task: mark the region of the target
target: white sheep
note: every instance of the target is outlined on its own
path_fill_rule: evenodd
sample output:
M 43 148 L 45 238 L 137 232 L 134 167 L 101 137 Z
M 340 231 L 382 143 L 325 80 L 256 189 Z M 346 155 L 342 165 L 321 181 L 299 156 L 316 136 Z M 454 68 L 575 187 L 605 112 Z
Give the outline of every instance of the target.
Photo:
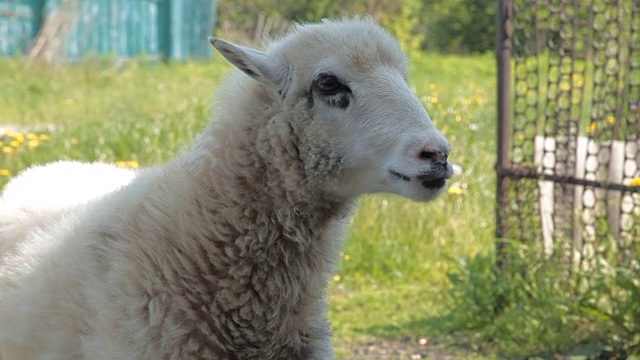
M 15 240 L 23 237 L 30 228 L 37 228 L 40 224 L 44 224 L 58 212 L 67 210 L 96 200 L 107 194 L 116 190 L 132 181 L 135 176 L 135 171 L 109 164 L 99 163 L 84 163 L 72 161 L 59 161 L 41 166 L 33 166 L 10 180 L 3 190 L 0 199 L 0 231 L 0 258 L 11 250 L 15 249 L 19 242 Z M 20 232 L 8 234 L 10 229 Z
M 131 183 L 92 202 L 52 214 L 49 221 L 25 228 L 8 220 L 0 220 L 0 241 L 19 243 L 0 260 L 0 352 L 2 360 L 37 359 L 333 359 L 327 313 L 326 288 L 337 261 L 345 226 L 359 195 L 390 191 L 418 201 L 429 201 L 442 192 L 453 171 L 447 161 L 450 144 L 434 126 L 422 105 L 407 84 L 407 62 L 393 38 L 367 18 L 301 25 L 262 52 L 214 38 L 210 42 L 228 60 L 240 70 L 220 90 L 215 120 L 195 141 L 191 148 L 164 167 L 139 171 Z
M 86 163 L 71 161 L 60 161 L 40 166 L 35 166 L 28 169 L 9 181 L 3 190 L 1 199 L 5 206 L 16 209 L 21 209 L 29 211 L 39 211 L 60 210 L 74 207 L 98 198 L 131 182 L 136 173 L 132 170 L 105 163 Z

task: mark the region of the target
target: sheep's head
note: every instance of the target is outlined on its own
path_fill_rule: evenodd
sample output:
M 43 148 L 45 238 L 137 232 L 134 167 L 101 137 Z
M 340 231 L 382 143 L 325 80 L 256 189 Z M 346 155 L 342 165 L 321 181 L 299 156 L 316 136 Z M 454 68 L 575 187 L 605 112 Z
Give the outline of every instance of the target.
M 434 126 L 422 104 L 408 86 L 406 61 L 396 41 L 386 32 L 369 20 L 350 20 L 298 26 L 293 32 L 270 45 L 265 53 L 213 38 L 211 42 L 227 60 L 255 80 L 273 102 L 285 112 L 293 116 L 292 125 L 303 152 L 316 152 L 311 156 L 307 156 L 305 167 L 310 171 L 322 167 L 315 163 L 328 162 L 322 157 L 340 158 L 339 170 L 325 176 L 324 188 L 335 196 L 351 198 L 367 193 L 386 192 L 399 194 L 415 200 L 426 201 L 433 199 L 442 192 L 452 174 L 452 168 L 447 160 L 450 150 L 449 142 Z

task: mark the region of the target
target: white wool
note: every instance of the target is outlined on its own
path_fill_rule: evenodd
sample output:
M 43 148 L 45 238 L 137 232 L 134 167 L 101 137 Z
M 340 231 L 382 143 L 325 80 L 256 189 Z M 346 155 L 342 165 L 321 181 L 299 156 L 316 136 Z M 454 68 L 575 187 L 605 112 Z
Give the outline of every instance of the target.
M 34 166 L 21 173 L 10 181 L 3 190 L 1 199 L 5 202 L 6 206 L 13 208 L 21 208 L 35 211 L 61 209 L 72 207 L 100 197 L 129 183 L 136 176 L 134 171 L 109 164 L 99 163 L 85 163 L 70 161 L 60 161 L 40 166 Z

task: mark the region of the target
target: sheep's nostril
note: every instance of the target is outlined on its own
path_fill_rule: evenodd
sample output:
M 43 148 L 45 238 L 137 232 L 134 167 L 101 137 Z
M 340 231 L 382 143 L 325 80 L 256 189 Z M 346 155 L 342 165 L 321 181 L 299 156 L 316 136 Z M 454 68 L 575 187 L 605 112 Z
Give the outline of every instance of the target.
M 448 153 L 449 152 L 445 152 L 433 147 L 425 146 L 421 150 L 418 156 L 420 160 L 427 160 L 435 162 L 442 162 L 447 163 Z
M 419 155 L 420 159 L 425 160 L 429 160 L 433 159 L 437 157 L 437 154 L 433 152 L 423 150 Z

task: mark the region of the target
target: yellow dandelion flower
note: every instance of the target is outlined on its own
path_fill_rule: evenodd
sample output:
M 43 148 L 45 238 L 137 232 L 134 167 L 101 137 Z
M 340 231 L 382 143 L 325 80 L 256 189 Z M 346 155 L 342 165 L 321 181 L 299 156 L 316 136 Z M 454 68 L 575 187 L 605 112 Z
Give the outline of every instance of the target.
M 114 164 L 119 167 L 134 169 L 138 168 L 140 166 L 138 161 L 137 160 L 133 160 L 127 161 L 119 160 L 114 163 Z
M 79 143 L 78 139 L 74 138 L 73 137 L 70 141 L 70 144 L 73 145 L 77 145 Z
M 333 280 L 336 282 L 339 282 L 341 280 L 341 276 L 338 274 L 337 274 L 333 276 Z
M 606 120 L 609 124 L 614 124 L 616 122 L 616 118 L 615 117 L 610 115 L 610 116 L 607 117 Z
M 464 193 L 464 191 L 461 187 L 453 185 L 448 188 L 448 193 L 454 195 L 460 195 Z
M 50 135 L 46 134 L 40 134 L 39 136 L 38 134 L 38 139 L 42 141 L 45 141 L 50 140 Z
M 634 187 L 640 187 L 640 177 L 636 177 L 630 181 L 629 186 Z
M 10 146 L 15 148 L 20 146 L 22 142 L 16 141 L 18 140 L 14 140 L 10 142 L 9 145 Z
M 587 132 L 591 133 L 595 132 L 597 128 L 597 124 L 594 122 L 593 122 L 588 126 L 587 131 Z
M 19 142 L 20 143 L 24 142 L 24 140 L 25 138 L 23 133 L 17 132 L 12 132 L 12 134 L 10 135 L 14 140 Z
M 571 86 L 568 82 L 563 82 L 560 84 L 560 88 L 564 91 L 566 91 L 570 90 Z
M 429 88 L 430 90 L 434 90 L 436 87 L 436 85 L 432 83 L 430 85 L 429 83 Z
M 456 122 L 460 122 L 462 119 L 461 115 L 457 114 L 455 116 L 455 120 Z
M 525 135 L 522 133 L 518 133 L 516 136 L 519 141 L 523 141 L 525 139 Z
M 437 99 L 439 98 L 435 97 L 429 96 L 427 100 L 433 104 L 437 104 L 439 100 Z
M 344 258 L 345 261 L 348 261 L 350 259 L 350 255 L 348 254 L 344 254 L 343 258 Z
M 38 135 L 37 135 L 33 133 L 27 133 L 26 135 L 26 139 L 29 140 L 36 140 L 38 139 Z
M 10 176 L 11 173 L 10 170 L 6 169 L 0 169 L 0 176 Z
M 126 163 L 126 166 L 130 168 L 135 169 L 139 167 L 139 162 L 136 160 L 131 160 Z
M 40 144 L 40 140 L 36 139 L 32 140 L 29 140 L 28 143 L 27 142 L 29 148 L 34 148 L 39 146 Z
M 14 152 L 14 148 L 10 146 L 5 146 L 1 148 L 2 152 L 6 154 L 10 154 Z

